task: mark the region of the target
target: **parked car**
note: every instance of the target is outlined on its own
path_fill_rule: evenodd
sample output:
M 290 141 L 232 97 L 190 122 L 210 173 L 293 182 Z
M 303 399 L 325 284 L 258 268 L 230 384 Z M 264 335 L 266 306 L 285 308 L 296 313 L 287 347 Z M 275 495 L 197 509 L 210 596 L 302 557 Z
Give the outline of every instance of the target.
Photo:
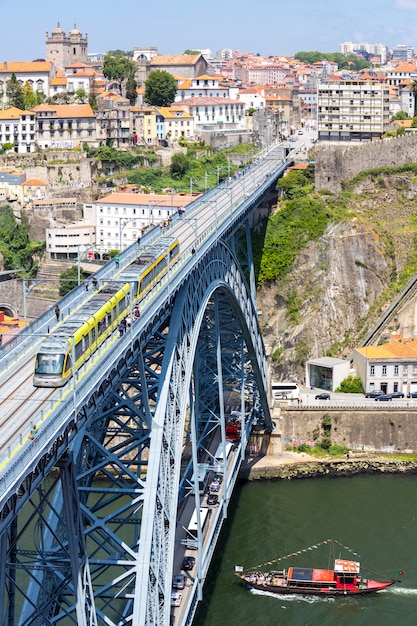
M 368 398 L 375 398 L 379 396 L 384 394 L 385 393 L 381 390 L 372 390 L 366 393 L 365 392 L 365 397 Z
M 391 401 L 392 399 L 392 395 L 390 394 L 382 394 L 376 397 L 375 396 L 375 401 Z
M 404 393 L 399 391 L 396 391 L 391 394 L 392 398 L 404 398 Z
M 219 492 L 220 488 L 220 483 L 218 482 L 213 481 L 210 486 L 210 492 L 216 493 L 214 492 Z
M 172 584 L 173 589 L 179 590 L 183 590 L 185 587 L 185 577 L 183 574 L 179 574 L 174 576 Z
M 209 493 L 207 497 L 207 504 L 210 505 L 216 505 L 218 502 L 218 495 L 215 493 Z
M 221 484 L 223 480 L 223 474 L 218 472 L 216 473 L 215 473 L 213 478 L 213 482 L 217 482 Z
M 330 394 L 325 392 L 323 392 L 315 396 L 315 399 L 318 400 L 330 400 Z
M 417 398 L 417 391 L 412 391 L 414 392 L 410 392 L 407 394 L 407 398 Z
M 171 606 L 177 606 L 177 607 L 181 605 L 182 597 L 182 593 L 178 592 L 173 592 L 171 595 Z
M 187 571 L 192 570 L 195 564 L 195 557 L 191 556 L 185 556 L 183 559 L 181 569 L 185 571 Z

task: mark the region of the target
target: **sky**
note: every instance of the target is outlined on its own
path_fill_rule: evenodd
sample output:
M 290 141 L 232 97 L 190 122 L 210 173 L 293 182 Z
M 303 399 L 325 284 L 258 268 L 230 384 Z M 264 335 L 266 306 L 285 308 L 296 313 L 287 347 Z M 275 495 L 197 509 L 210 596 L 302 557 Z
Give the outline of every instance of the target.
M 20 5 L 23 12 L 16 14 L 16 5 L 9 0 L 0 0 L 0 17 L 3 27 L 0 42 L 0 61 L 28 61 L 45 56 L 45 34 L 52 31 L 58 22 L 67 33 L 76 24 L 83 35 L 88 34 L 88 52 L 106 52 L 113 49 L 131 50 L 135 47 L 156 46 L 159 54 L 180 54 L 187 49 L 211 49 L 213 53 L 223 48 L 264 55 L 292 55 L 299 51 L 338 52 L 340 43 L 347 41 L 385 44 L 391 49 L 398 44 L 410 45 L 417 49 L 417 0 L 211 0 L 192 2 L 181 0 L 125 0 L 119 5 L 113 0 L 57 2 L 50 0 L 23 0 Z

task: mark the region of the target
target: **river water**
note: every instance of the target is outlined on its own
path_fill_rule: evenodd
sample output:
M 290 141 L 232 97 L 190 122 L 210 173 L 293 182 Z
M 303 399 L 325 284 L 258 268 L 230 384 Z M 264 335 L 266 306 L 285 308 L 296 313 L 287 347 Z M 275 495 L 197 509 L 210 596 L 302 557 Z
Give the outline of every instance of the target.
M 417 476 L 381 476 L 377 475 L 346 478 L 254 482 L 237 486 L 229 510 L 229 517 L 226 523 L 206 582 L 203 601 L 192 626 L 409 626 L 417 624 Z M 401 582 L 380 593 L 356 598 L 317 598 L 302 596 L 278 596 L 248 589 L 234 576 L 235 564 L 248 568 L 317 544 L 329 538 L 335 539 L 359 554 L 362 567 L 373 571 L 375 579 L 401 578 Z M 325 568 L 329 567 L 329 548 L 324 546 L 297 557 L 270 565 L 267 569 L 282 569 L 292 565 Z M 355 555 L 336 546 L 335 556 L 358 561 Z M 405 575 L 398 575 L 404 569 Z

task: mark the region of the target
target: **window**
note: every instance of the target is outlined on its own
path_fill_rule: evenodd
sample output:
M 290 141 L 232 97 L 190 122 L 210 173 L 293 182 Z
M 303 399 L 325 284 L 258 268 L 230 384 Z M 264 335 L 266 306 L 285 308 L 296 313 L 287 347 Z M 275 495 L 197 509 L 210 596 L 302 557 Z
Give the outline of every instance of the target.
M 399 373 L 399 367 L 400 366 L 396 365 L 394 367 L 394 375 L 398 375 Z
M 387 372 L 387 367 L 388 366 L 384 365 L 382 367 L 382 375 L 385 376 L 386 376 Z
M 372 365 L 370 367 L 370 375 L 373 376 L 375 375 L 375 367 L 376 366 Z

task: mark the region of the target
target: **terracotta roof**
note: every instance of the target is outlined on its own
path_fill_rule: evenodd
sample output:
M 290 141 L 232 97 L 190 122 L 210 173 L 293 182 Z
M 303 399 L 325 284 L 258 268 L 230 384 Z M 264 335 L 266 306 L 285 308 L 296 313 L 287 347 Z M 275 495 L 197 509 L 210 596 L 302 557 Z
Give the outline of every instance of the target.
M 64 67 L 66 67 L 66 69 L 75 68 L 84 68 L 91 69 L 91 66 L 87 64 L 80 62 L 76 62 Z
M 42 104 L 34 108 L 34 112 L 39 112 L 46 111 L 55 112 L 57 118 L 78 118 L 95 117 L 93 110 L 89 104 L 56 105 Z
M 66 85 L 67 83 L 67 78 L 65 77 L 54 77 L 50 82 L 51 86 L 58 85 Z
M 0 110 L 0 119 L 8 120 L 9 119 L 18 119 L 23 115 L 28 115 L 33 114 L 33 111 L 21 110 L 15 107 L 12 107 L 5 110 Z
M 207 106 L 227 104 L 242 104 L 238 101 L 234 100 L 220 96 L 202 96 L 200 97 L 194 97 L 186 98 L 176 103 L 179 106 Z
M 157 55 L 152 58 L 151 62 L 151 66 L 154 65 L 194 65 L 201 56 L 201 53 L 196 55 Z
M 181 207 L 186 206 L 195 200 L 196 196 L 190 197 L 190 194 L 182 195 L 177 194 L 171 195 L 151 194 L 147 194 L 115 192 L 115 193 L 107 195 L 93 203 L 96 204 L 117 204 L 141 206 L 162 207 Z
M 189 119 L 193 119 L 193 116 L 182 108 L 180 107 L 176 107 L 170 106 L 172 107 L 158 107 L 158 112 L 166 118 L 175 119 L 182 119 L 186 118 Z
M 50 73 L 52 64 L 51 62 L 43 61 L 37 62 L 0 62 L 0 73 L 4 72 L 9 73 Z
M 355 349 L 367 358 L 373 359 L 382 358 L 417 358 L 417 341 L 414 340 L 408 343 L 402 343 L 398 341 L 393 341 L 377 346 L 371 346 Z
M 391 70 L 389 73 L 412 73 L 417 71 L 417 66 L 413 64 L 406 63 L 402 65 L 400 65 Z
M 38 179 L 29 179 L 21 184 L 21 186 L 47 186 L 47 183 Z

